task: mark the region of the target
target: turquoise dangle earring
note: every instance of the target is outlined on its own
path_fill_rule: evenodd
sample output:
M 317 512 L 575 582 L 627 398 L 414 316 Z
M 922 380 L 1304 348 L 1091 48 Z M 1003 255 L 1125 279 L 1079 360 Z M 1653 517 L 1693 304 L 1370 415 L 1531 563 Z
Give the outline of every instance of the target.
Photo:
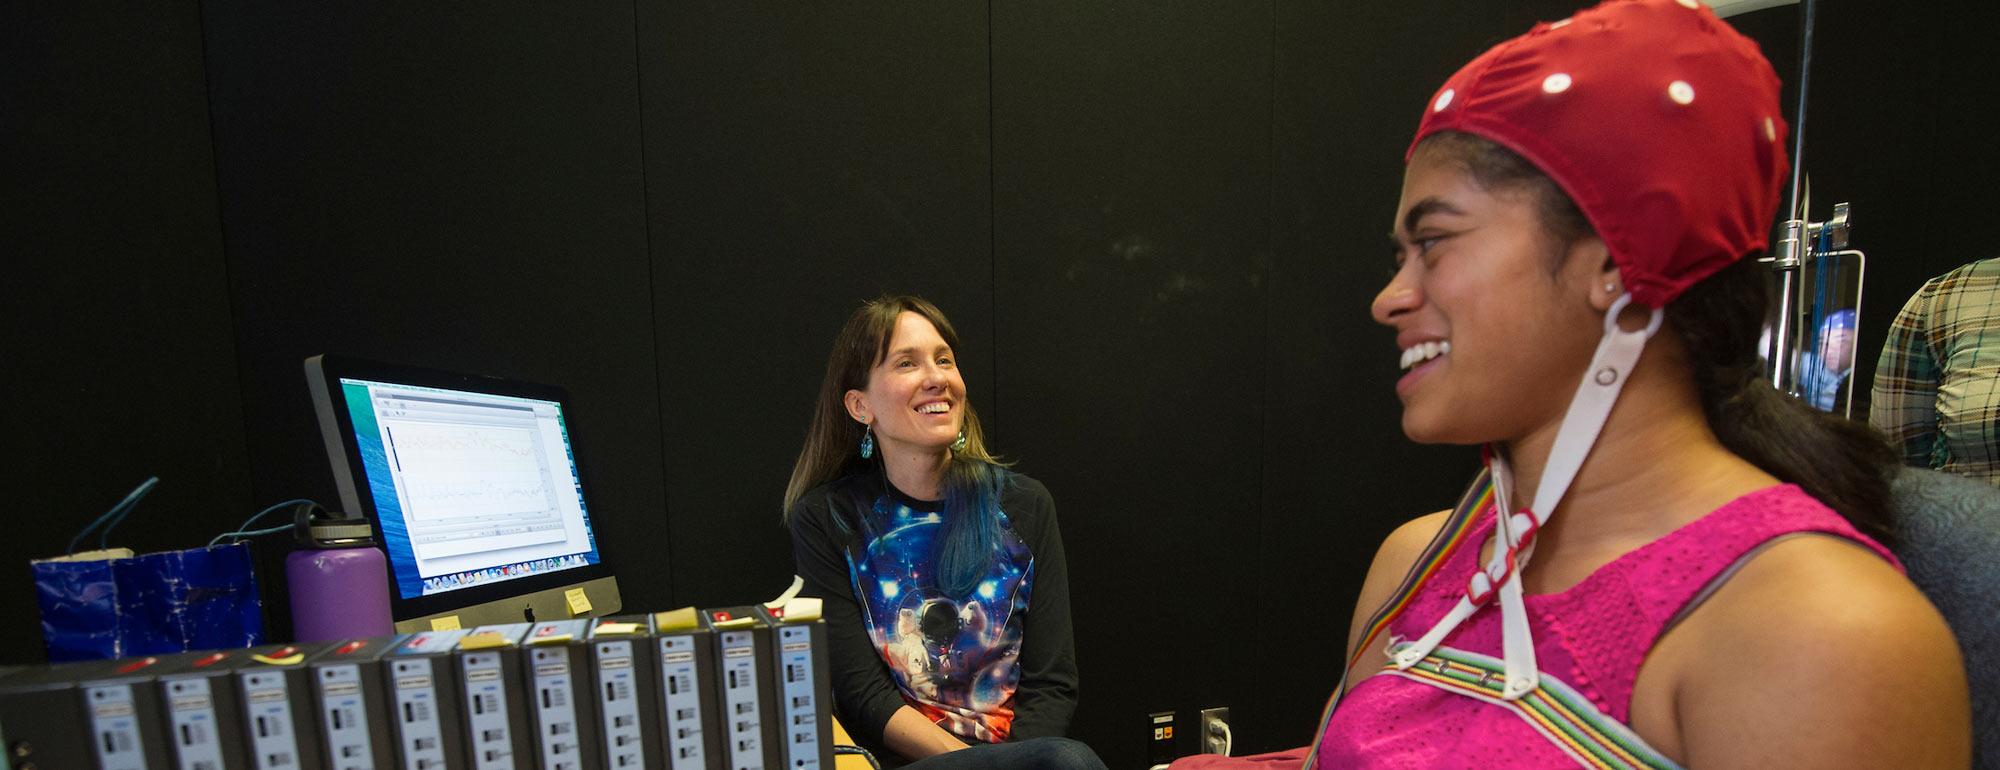
M 864 436 L 860 442 L 860 456 L 864 459 L 868 459 L 873 456 L 875 448 L 875 442 L 872 435 L 872 426 L 864 422 Z
M 961 428 L 955 440 L 950 446 L 951 451 L 955 454 L 963 451 L 966 447 L 968 442 L 964 430 Z

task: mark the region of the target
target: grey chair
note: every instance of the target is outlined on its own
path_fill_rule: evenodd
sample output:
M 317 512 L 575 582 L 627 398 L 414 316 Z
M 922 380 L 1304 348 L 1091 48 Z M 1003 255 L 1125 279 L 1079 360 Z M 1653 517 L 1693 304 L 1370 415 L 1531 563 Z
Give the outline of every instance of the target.
M 1899 543 L 1895 550 L 1911 578 L 1948 620 L 1964 656 L 1970 690 L 1974 733 L 1974 768 L 2000 770 L 2000 489 L 1978 481 L 1930 470 L 1905 468 L 1892 483 Z

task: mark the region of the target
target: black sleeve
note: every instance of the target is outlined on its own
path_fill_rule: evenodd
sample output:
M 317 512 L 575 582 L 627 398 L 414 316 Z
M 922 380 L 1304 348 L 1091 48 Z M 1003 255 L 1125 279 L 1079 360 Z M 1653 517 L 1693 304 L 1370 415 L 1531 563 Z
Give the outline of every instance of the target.
M 789 517 L 796 572 L 805 582 L 800 595 L 823 599 L 823 615 L 829 637 L 832 684 L 836 710 L 846 728 L 863 746 L 882 746 L 885 728 L 892 715 L 905 704 L 869 635 L 853 591 L 843 545 L 848 537 L 834 520 L 833 501 L 823 494 L 810 494 L 791 510 Z
M 1078 701 L 1078 681 L 1066 562 L 1052 498 L 1040 483 L 1025 477 L 1017 477 L 1018 504 L 1008 512 L 1019 528 L 1017 532 L 1033 553 L 1035 574 L 1029 609 L 1024 618 L 1022 649 L 1019 657 L 1020 681 L 1015 696 L 1015 715 L 1009 740 L 1065 735 Z M 1026 515 L 1015 517 L 1014 509 Z

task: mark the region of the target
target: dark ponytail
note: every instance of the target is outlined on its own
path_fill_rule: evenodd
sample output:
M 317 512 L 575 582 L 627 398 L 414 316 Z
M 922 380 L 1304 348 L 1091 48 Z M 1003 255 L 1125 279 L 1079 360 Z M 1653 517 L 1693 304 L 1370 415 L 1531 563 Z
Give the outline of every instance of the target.
M 1893 545 L 1889 480 L 1900 460 L 1894 450 L 1868 425 L 1819 411 L 1771 386 L 1757 352 L 1771 293 L 1769 272 L 1754 259 L 1744 258 L 1692 286 L 1665 308 L 1666 323 L 1683 344 L 1707 423 L 1725 448 L 1776 478 L 1798 486 L 1845 517 L 1855 528 L 1886 545 Z M 1490 140 L 1460 132 L 1440 132 L 1423 140 L 1416 152 L 1459 162 L 1485 189 L 1521 189 L 1536 196 L 1540 220 L 1554 242 L 1562 245 L 1595 233 L 1587 218 L 1553 180 L 1521 156 Z
M 1869 425 L 1820 411 L 1775 389 L 1765 377 L 1765 368 L 1757 353 L 1770 295 L 1770 271 L 1753 259 L 1742 259 L 1691 287 L 1666 307 L 1666 324 L 1682 341 L 1708 425 L 1727 449 L 1771 475 L 1797 485 L 1844 516 L 1862 532 L 1886 544 L 1891 544 L 1889 474 L 1899 462 L 1894 450 Z

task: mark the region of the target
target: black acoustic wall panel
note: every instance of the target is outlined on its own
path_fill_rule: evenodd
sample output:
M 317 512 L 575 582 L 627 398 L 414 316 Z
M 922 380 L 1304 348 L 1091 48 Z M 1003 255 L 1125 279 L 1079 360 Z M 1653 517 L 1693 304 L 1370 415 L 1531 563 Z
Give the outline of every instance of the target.
M 163 481 L 110 541 L 144 551 L 198 546 L 250 513 L 251 495 L 213 171 L 198 10 L 182 4 L 146 4 L 117 8 L 61 3 L 10 3 L 0 6 L 0 250 L 8 267 L 0 294 L 6 322 L 0 345 L 6 373 L 0 395 L 9 408 L 4 453 L 12 530 L 0 543 L 0 613 L 14 620 L 0 635 L 0 660 L 32 662 L 44 654 L 26 562 L 60 553 L 73 535 L 151 474 Z
M 1296 746 L 1310 740 L 1322 705 L 1340 679 L 1353 606 L 1376 549 L 1391 529 L 1412 518 L 1450 506 L 1479 466 L 1476 449 L 1416 445 L 1403 435 L 1394 383 L 1400 375 L 1393 329 L 1373 322 L 1369 306 L 1394 269 L 1387 238 L 1400 192 L 1404 155 L 1426 102 L 1447 77 L 1490 45 L 1525 31 L 1536 21 L 1560 19 L 1574 7 L 1557 1 L 1472 7 L 1451 1 L 1388 5 L 1279 2 L 1275 70 L 1277 182 L 1271 205 L 1275 254 L 1270 293 L 1267 419 L 1263 448 L 1264 525 L 1255 547 L 1257 583 L 1270 588 L 1254 598 L 1259 616 L 1287 619 L 1258 628 L 1259 648 L 1290 651 L 1284 671 L 1267 680 L 1249 716 L 1259 729 L 1251 750 Z
M 639 3 L 656 333 L 678 601 L 713 605 L 737 603 L 783 590 L 793 570 L 788 537 L 779 524 L 783 491 L 803 439 L 832 339 L 854 306 L 884 291 L 924 294 L 946 312 L 962 337 L 961 363 L 973 405 L 991 420 L 995 379 L 989 220 L 986 23 L 985 7 L 960 3 L 895 2 L 840 6 L 699 0 Z M 997 424 L 1003 450 L 1012 432 Z
M 1256 584 L 1263 423 L 1287 418 L 1264 409 L 1268 355 L 1294 356 L 1264 345 L 1271 256 L 1267 215 L 1271 192 L 1271 7 L 1224 2 L 1123 5 L 1009 1 L 993 3 L 996 296 L 1002 416 L 1021 468 L 1045 482 L 1056 498 L 1068 554 L 1076 638 L 1082 670 L 1082 702 L 1071 734 L 1091 744 L 1114 768 L 1142 765 L 1147 711 L 1194 708 L 1248 703 L 1262 680 L 1246 661 L 1266 657 L 1243 628 L 1257 593 L 1281 588 Z M 1239 742 L 1262 728 L 1245 723 Z
M 306 355 L 331 352 L 564 385 L 575 401 L 571 424 L 603 554 L 617 569 L 628 607 L 658 608 L 670 601 L 659 435 L 660 425 L 644 214 L 634 19 L 630 6 L 521 3 L 344 7 L 307 3 L 206 3 L 205 7 L 219 173 L 258 498 L 335 498 L 300 366 Z

